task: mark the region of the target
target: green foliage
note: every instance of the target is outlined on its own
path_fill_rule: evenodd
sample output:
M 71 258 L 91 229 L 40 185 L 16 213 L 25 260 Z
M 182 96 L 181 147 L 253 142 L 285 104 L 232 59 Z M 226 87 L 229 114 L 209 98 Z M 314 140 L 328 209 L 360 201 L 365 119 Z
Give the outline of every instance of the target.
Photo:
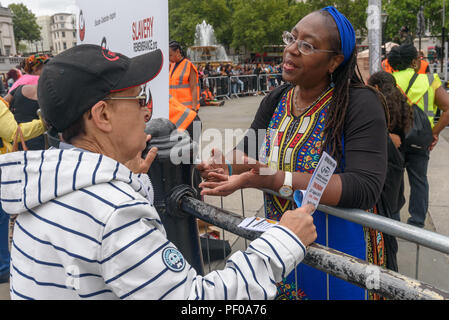
M 228 46 L 232 40 L 232 32 L 230 27 L 231 13 L 227 0 L 169 0 L 169 15 L 170 39 L 178 41 L 186 48 L 194 44 L 195 29 L 197 24 L 199 24 L 204 20 L 213 26 L 218 41 L 223 45 Z
M 244 46 L 251 51 L 256 52 L 261 52 L 264 45 L 277 44 L 282 44 L 281 36 L 283 31 L 290 30 L 306 14 L 305 5 L 301 3 L 296 3 L 286 0 L 249 0 L 245 1 L 233 0 L 234 11 L 232 24 L 233 38 L 232 46 L 236 48 Z
M 187 47 L 193 44 L 196 25 L 205 20 L 214 27 L 218 42 L 227 47 L 239 48 L 243 46 L 253 52 L 261 52 L 264 45 L 271 45 L 282 44 L 281 35 L 284 30 L 291 30 L 296 23 L 309 13 L 331 5 L 339 9 L 352 23 L 360 40 L 368 34 L 366 25 L 368 0 L 309 0 L 305 2 L 292 0 L 169 0 L 170 18 L 170 39 L 176 39 Z M 387 42 L 396 38 L 402 25 L 408 26 L 413 35 L 416 31 L 417 17 L 420 4 L 424 5 L 425 20 L 433 36 L 441 35 L 443 0 L 383 0 L 383 9 L 388 15 L 385 33 Z M 446 21 L 446 27 L 449 31 L 449 15 Z M 449 2 L 447 0 L 446 13 L 449 13 Z
M 20 3 L 21 4 L 11 4 L 7 7 L 12 10 L 13 16 L 13 26 L 16 44 L 16 45 L 22 40 L 33 41 L 37 41 L 41 39 L 40 28 L 36 21 L 36 17 L 24 4 Z
M 307 0 L 308 11 L 310 12 L 318 10 L 331 5 L 334 6 L 343 14 L 348 18 L 356 31 L 358 31 L 358 37 L 361 38 L 365 37 L 367 33 L 366 20 L 367 22 L 367 14 L 368 0 L 336 0 L 332 1 L 326 0 Z
M 426 24 L 429 28 L 431 35 L 440 37 L 442 28 L 442 18 L 443 0 L 395 0 L 388 2 L 384 1 L 383 9 L 388 13 L 388 21 L 386 27 L 385 36 L 387 41 L 393 40 L 397 40 L 399 31 L 402 26 L 407 26 L 414 37 L 416 37 L 417 21 L 417 16 L 421 3 L 424 7 L 424 15 Z M 449 1 L 446 2 L 446 16 L 448 18 L 449 8 Z M 446 17 L 446 29 L 449 27 L 449 22 Z

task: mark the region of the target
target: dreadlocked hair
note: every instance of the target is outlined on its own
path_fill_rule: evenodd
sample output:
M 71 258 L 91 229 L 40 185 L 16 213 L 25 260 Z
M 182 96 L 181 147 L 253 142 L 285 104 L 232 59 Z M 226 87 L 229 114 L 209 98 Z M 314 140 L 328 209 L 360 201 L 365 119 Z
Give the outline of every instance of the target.
M 328 109 L 326 123 L 324 129 L 324 139 L 322 151 L 326 151 L 331 156 L 340 164 L 343 156 L 343 141 L 342 143 L 346 115 L 349 104 L 350 88 L 367 88 L 373 91 L 379 98 L 382 103 L 387 123 L 389 123 L 389 115 L 385 99 L 375 88 L 365 85 L 363 78 L 357 64 L 357 51 L 355 48 L 350 58 L 345 65 L 341 65 L 333 72 L 333 80 L 335 85 L 332 100 Z M 331 21 L 335 31 L 331 37 L 331 49 L 341 55 L 341 41 L 337 26 L 331 15 L 325 11 L 318 11 L 319 13 L 328 18 L 327 21 Z
M 392 132 L 396 130 L 406 132 L 412 127 L 413 112 L 408 103 L 406 98 L 397 87 L 396 80 L 391 74 L 384 71 L 380 71 L 373 74 L 369 79 L 368 83 L 372 86 L 377 86 L 379 90 L 384 96 L 387 102 L 390 118 L 389 132 Z

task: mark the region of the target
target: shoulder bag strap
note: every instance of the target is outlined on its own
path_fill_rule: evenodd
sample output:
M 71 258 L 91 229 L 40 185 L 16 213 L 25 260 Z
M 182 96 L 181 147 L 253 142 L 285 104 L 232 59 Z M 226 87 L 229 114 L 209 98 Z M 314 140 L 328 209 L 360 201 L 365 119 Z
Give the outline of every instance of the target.
M 20 138 L 20 144 L 21 142 L 22 146 L 23 151 L 28 151 L 28 149 L 24 139 L 23 133 L 21 129 L 20 125 L 18 125 L 14 141 L 13 146 L 12 152 L 13 152 L 19 151 L 18 145 L 19 141 L 18 141 Z
M 409 83 L 409 85 L 406 91 L 405 92 L 406 96 L 407 95 L 409 91 L 415 82 L 418 76 L 418 73 L 415 73 L 411 79 Z

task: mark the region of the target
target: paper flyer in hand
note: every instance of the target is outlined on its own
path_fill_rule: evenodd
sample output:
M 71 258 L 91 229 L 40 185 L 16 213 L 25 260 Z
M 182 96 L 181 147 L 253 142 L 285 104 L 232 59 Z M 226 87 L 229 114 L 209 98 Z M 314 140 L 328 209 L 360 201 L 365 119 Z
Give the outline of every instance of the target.
M 329 182 L 337 166 L 337 162 L 328 154 L 324 152 L 313 174 L 306 191 L 301 190 L 297 190 L 294 195 L 295 201 L 298 207 L 309 203 L 313 205 L 317 208 L 320 202 L 321 197 Z

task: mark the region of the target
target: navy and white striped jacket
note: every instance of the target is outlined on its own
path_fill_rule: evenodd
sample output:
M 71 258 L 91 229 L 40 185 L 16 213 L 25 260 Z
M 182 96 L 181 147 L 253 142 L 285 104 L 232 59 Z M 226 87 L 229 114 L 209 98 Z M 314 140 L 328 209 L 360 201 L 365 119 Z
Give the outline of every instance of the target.
M 103 155 L 72 149 L 9 153 L 0 157 L 1 181 L 0 199 L 5 212 L 19 215 L 15 225 L 12 252 L 10 290 L 12 299 L 251 299 L 272 299 L 276 293 L 275 283 L 280 281 L 303 259 L 306 252 L 304 246 L 294 234 L 284 227 L 275 227 L 251 243 L 247 251 L 236 253 L 230 257 L 224 270 L 212 272 L 204 277 L 197 274 L 171 242 L 167 240 L 165 230 L 153 205 L 151 184 L 147 175 L 138 176 L 119 163 Z

